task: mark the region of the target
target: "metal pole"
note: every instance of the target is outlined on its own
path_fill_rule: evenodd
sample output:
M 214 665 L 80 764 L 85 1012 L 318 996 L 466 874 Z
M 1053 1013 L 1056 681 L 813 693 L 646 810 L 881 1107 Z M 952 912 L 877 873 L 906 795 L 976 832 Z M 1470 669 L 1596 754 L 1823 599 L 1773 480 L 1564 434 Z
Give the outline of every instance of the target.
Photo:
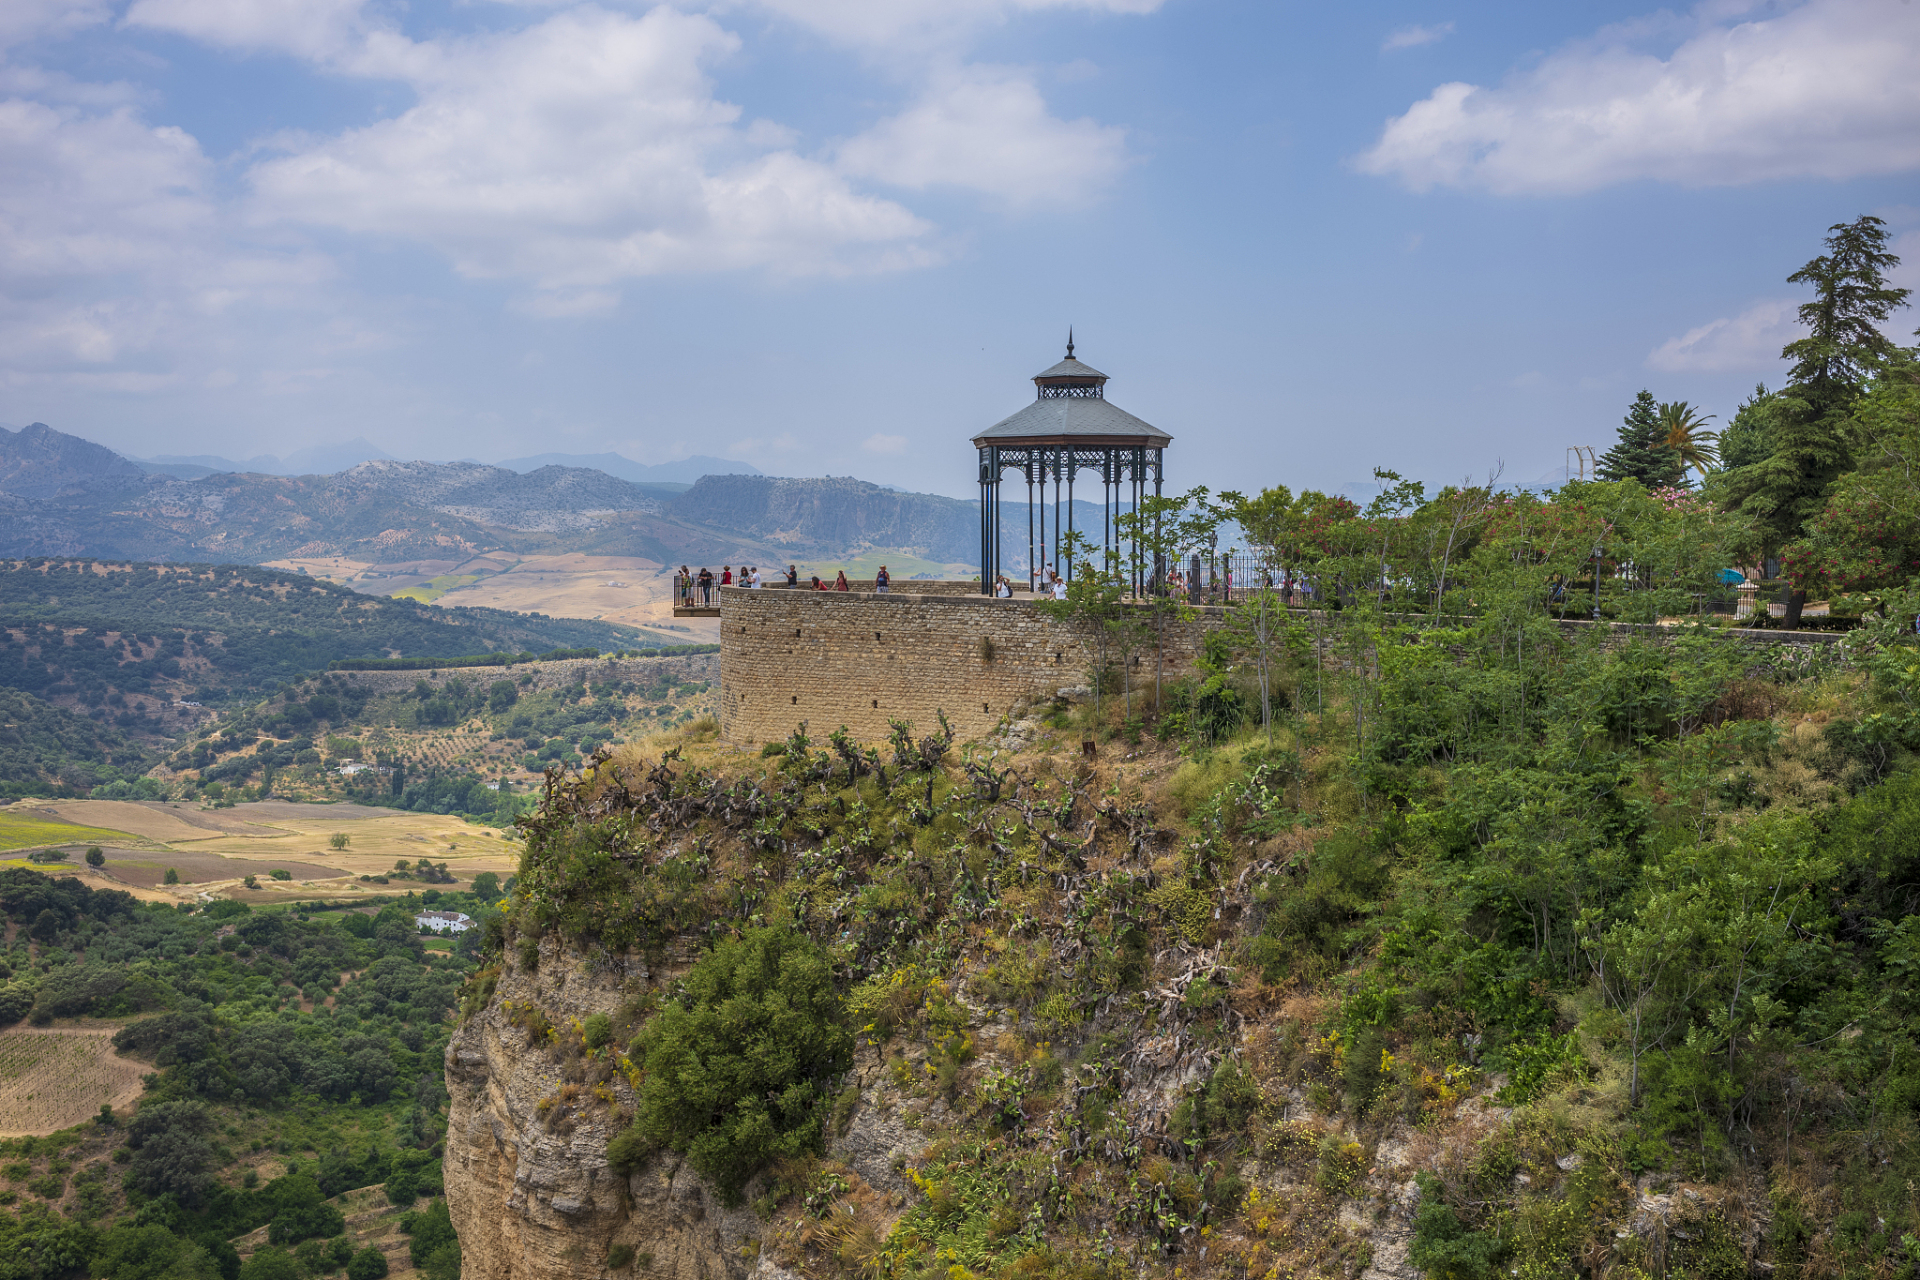
M 990 492 L 987 478 L 988 458 L 990 451 L 989 447 L 981 449 L 980 466 L 980 558 L 981 594 L 990 594 L 991 572 L 991 551 L 989 531 L 991 504 Z
M 1033 582 L 1033 570 L 1035 550 L 1034 525 L 1035 510 L 1034 497 L 1034 450 L 1029 449 L 1025 468 L 1028 487 L 1029 539 L 1029 567 L 1030 589 Z
M 1067 521 L 1069 558 L 1071 554 L 1072 539 L 1071 535 L 1075 527 L 1075 519 L 1073 505 L 1073 492 L 1074 482 L 1078 467 L 1078 454 L 1069 448 L 1067 454 L 1068 460 L 1067 481 Z M 1068 581 L 1072 580 L 1073 566 L 1070 558 L 1066 566 L 1065 575 Z

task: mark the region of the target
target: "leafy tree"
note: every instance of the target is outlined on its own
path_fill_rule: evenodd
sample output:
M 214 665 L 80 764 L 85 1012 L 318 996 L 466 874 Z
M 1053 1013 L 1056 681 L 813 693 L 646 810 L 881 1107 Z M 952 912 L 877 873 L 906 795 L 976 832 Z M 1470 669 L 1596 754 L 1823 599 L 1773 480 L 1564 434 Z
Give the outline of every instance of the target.
M 1877 327 L 1906 298 L 1909 291 L 1888 286 L 1884 273 L 1900 261 L 1885 249 L 1884 223 L 1871 215 L 1831 228 L 1826 243 L 1829 250 L 1789 277 L 1790 282 L 1813 284 L 1817 297 L 1800 308 L 1799 320 L 1810 332 L 1783 349 L 1783 357 L 1795 361 L 1788 390 L 1766 402 L 1765 432 L 1771 446 L 1766 459 L 1730 473 L 1727 492 L 1730 508 L 1748 511 L 1764 523 L 1769 551 L 1792 543 L 1823 508 L 1834 485 L 1855 463 L 1855 431 L 1850 412 L 1870 379 L 1896 351 Z M 1785 625 L 1796 628 L 1808 593 L 1797 585 L 1789 597 Z
M 203 1103 L 187 1100 L 161 1102 L 142 1106 L 128 1127 L 128 1145 L 133 1151 L 129 1173 L 132 1184 L 149 1196 L 171 1195 L 188 1207 L 197 1205 L 211 1187 L 214 1153 L 207 1137 L 214 1125 Z
M 302 1280 L 302 1270 L 296 1257 L 289 1250 L 276 1246 L 268 1246 L 256 1250 L 240 1268 L 238 1280 Z
M 1623 421 L 1617 443 L 1598 459 L 1598 475 L 1605 481 L 1635 480 L 1648 489 L 1676 486 L 1684 481 L 1684 466 L 1680 455 L 1667 444 L 1668 428 L 1661 420 L 1661 408 L 1649 391 L 1641 389 Z
M 754 928 L 740 938 L 723 941 L 687 973 L 681 995 L 642 1027 L 633 1047 L 645 1070 L 635 1125 L 610 1145 L 609 1156 L 616 1168 L 635 1168 L 650 1146 L 667 1146 L 679 1152 L 731 1202 L 737 1202 L 748 1180 L 766 1164 L 820 1149 L 830 1080 L 850 1065 L 852 1042 L 825 952 L 808 937 L 780 928 Z
M 1039 599 L 1034 607 L 1044 615 L 1073 626 L 1086 640 L 1090 661 L 1087 677 L 1094 692 L 1096 708 L 1100 707 L 1113 670 L 1115 642 L 1119 634 L 1114 624 L 1125 621 L 1126 607 L 1121 603 L 1126 587 L 1117 552 L 1108 552 L 1109 565 L 1097 565 L 1092 557 L 1092 549 L 1079 530 L 1071 530 L 1062 541 L 1062 559 L 1074 565 L 1065 600 Z
M 336 851 L 346 850 L 350 844 L 350 836 L 344 832 L 334 832 L 329 837 L 329 847 Z
M 170 885 L 177 885 L 181 883 L 180 877 L 176 868 L 168 867 L 163 876 L 163 884 Z
M 486 871 L 475 875 L 469 891 L 483 902 L 490 903 L 497 899 L 500 893 L 500 882 L 496 873 Z
M 347 1280 L 382 1280 L 389 1273 L 389 1265 L 384 1253 L 376 1246 L 368 1245 L 353 1255 L 346 1265 Z
M 1890 286 L 1885 277 L 1901 260 L 1886 249 L 1887 235 L 1883 219 L 1865 214 L 1853 222 L 1833 225 L 1825 242 L 1828 250 L 1788 277 L 1788 282 L 1813 285 L 1817 297 L 1799 307 L 1799 322 L 1808 329 L 1808 335 L 1785 346 L 1782 356 L 1795 362 L 1789 376 L 1792 382 L 1807 387 L 1816 403 L 1855 395 L 1898 349 L 1880 330 L 1894 310 L 1904 305 L 1910 290 Z
M 218 1264 L 206 1249 L 156 1223 L 145 1224 L 123 1223 L 102 1235 L 91 1263 L 91 1275 L 98 1280 L 221 1280 Z
M 436 1199 L 415 1218 L 409 1242 L 409 1253 L 415 1267 L 427 1272 L 431 1280 L 456 1280 L 460 1266 L 460 1249 L 445 1199 Z
M 104 865 L 105 859 L 103 850 L 98 846 L 91 846 L 86 850 L 85 859 L 89 866 L 98 868 Z
M 1767 430 L 1766 406 L 1773 393 L 1768 391 L 1764 383 L 1760 383 L 1746 400 L 1742 401 L 1728 425 L 1718 436 L 1718 454 L 1720 466 L 1729 470 L 1750 466 L 1765 460 L 1772 450 L 1772 443 Z

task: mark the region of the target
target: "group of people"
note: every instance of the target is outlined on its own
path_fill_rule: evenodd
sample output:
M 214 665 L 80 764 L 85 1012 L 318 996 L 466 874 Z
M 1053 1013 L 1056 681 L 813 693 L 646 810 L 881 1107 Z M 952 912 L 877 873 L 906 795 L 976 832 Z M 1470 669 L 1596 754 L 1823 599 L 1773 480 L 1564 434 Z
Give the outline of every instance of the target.
M 725 565 L 717 576 L 705 565 L 696 574 L 683 564 L 677 576 L 678 607 L 712 607 L 715 587 L 738 585 L 747 588 L 760 588 L 764 585 L 759 567 L 742 565 L 737 577 L 731 565 Z M 796 566 L 789 565 L 785 572 L 786 585 L 790 587 L 797 585 L 798 577 Z
M 737 578 L 731 565 L 725 565 L 717 576 L 705 565 L 696 573 L 683 563 L 678 574 L 677 582 L 678 608 L 713 607 L 715 587 L 737 586 L 756 590 L 764 585 L 760 568 L 742 565 Z M 830 585 L 817 575 L 810 575 L 809 588 L 815 590 L 850 591 L 851 587 L 843 569 L 837 573 L 835 581 Z M 887 566 L 881 565 L 876 576 L 875 591 L 887 594 L 890 590 L 890 574 Z M 785 584 L 788 588 L 799 588 L 800 581 L 796 566 L 790 564 L 784 572 Z

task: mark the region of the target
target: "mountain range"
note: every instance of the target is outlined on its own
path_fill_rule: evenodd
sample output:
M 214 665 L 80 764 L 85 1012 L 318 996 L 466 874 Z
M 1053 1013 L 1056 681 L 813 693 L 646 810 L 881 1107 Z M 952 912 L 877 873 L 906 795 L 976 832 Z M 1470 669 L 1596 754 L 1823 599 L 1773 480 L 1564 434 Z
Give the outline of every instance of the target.
M 689 489 L 674 481 L 637 482 L 602 469 L 545 462 L 548 455 L 513 460 L 511 467 L 369 458 L 332 474 L 272 474 L 255 470 L 182 475 L 159 469 L 207 466 L 200 458 L 135 462 L 97 444 L 38 423 L 15 432 L 0 427 L 0 556 L 82 556 L 155 562 L 252 563 L 328 555 L 373 564 L 462 559 L 491 552 L 643 557 L 661 563 L 849 557 L 874 549 L 900 550 L 939 563 L 969 564 L 978 554 L 978 506 L 935 495 L 905 493 L 849 478 L 791 479 L 737 473 L 745 464 L 696 459 L 648 468 L 608 454 L 635 475 L 687 475 L 708 461 L 736 473 L 696 475 Z
M 394 461 L 391 455 L 360 436 L 349 441 L 306 448 L 282 457 L 264 454 L 240 461 L 217 455 L 166 455 L 128 459 L 148 472 L 180 479 L 199 479 L 217 473 L 247 473 L 284 476 L 337 474 L 369 461 Z M 591 454 L 548 453 L 505 460 L 493 465 L 524 474 L 549 466 L 598 470 L 616 478 L 640 484 L 687 486 L 706 474 L 762 474 L 750 464 L 703 455 L 657 464 L 639 463 L 615 452 Z

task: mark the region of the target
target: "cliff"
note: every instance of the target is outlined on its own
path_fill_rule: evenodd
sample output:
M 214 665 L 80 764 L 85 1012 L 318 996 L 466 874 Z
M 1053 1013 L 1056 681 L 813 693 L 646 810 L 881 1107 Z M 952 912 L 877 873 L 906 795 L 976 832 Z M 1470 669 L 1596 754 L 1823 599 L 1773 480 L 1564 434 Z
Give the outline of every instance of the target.
M 484 1010 L 463 1023 L 448 1045 L 446 1075 L 451 1102 L 444 1169 L 447 1200 L 462 1244 L 465 1280 L 555 1280 L 605 1276 L 617 1245 L 628 1248 L 643 1274 L 663 1280 L 740 1280 L 757 1271 L 775 1225 L 749 1207 L 728 1207 L 682 1158 L 665 1151 L 631 1174 L 614 1172 L 606 1148 L 636 1101 L 631 1082 L 618 1071 L 597 1070 L 568 1055 L 565 1029 L 596 1014 L 614 1014 L 656 998 L 687 970 L 692 954 L 683 947 L 653 962 L 633 957 L 611 969 L 552 939 L 540 944 L 537 968 L 507 961 Z M 861 1098 L 833 1149 L 865 1183 L 904 1202 L 906 1162 L 925 1148 L 925 1137 L 904 1127 L 877 1056 L 870 1049 L 856 1066 L 852 1083 Z

